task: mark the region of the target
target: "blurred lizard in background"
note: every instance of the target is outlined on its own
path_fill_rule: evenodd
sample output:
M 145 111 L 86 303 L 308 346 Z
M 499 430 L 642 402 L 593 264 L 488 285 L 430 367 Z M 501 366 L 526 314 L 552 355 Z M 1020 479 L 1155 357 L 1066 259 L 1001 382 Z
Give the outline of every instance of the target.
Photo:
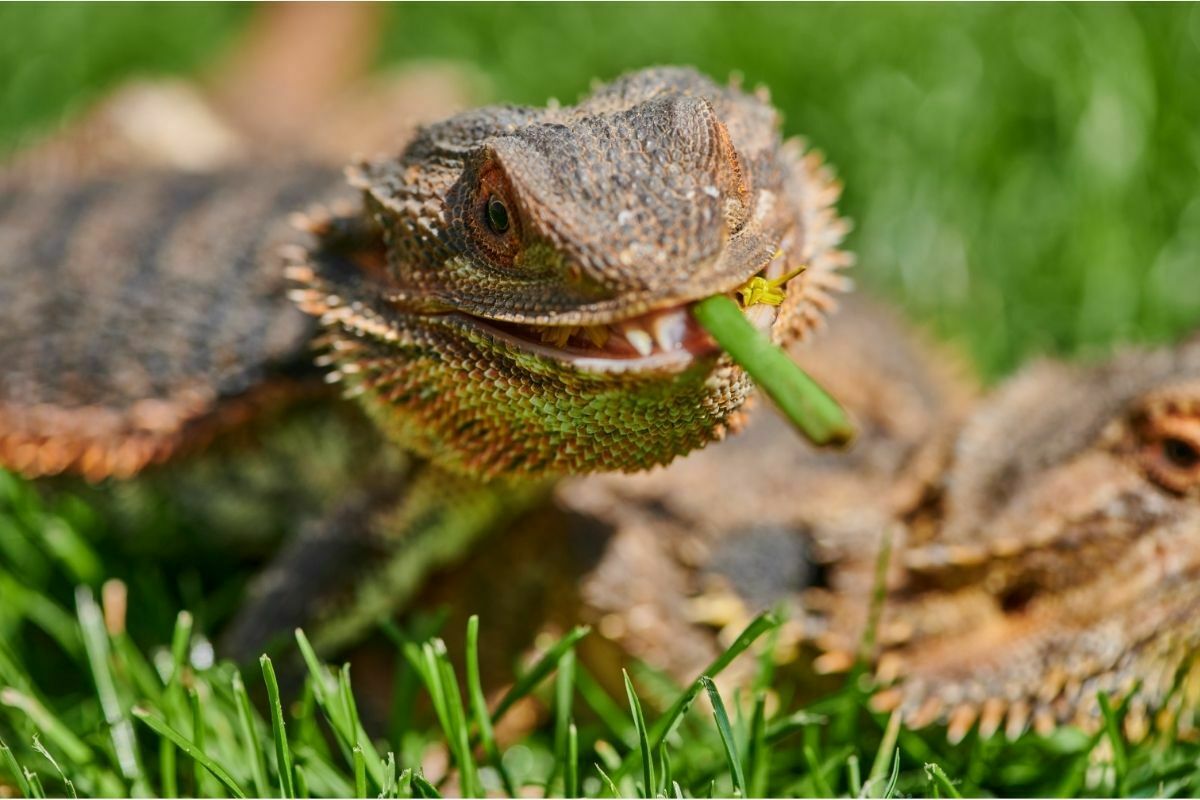
M 319 618 L 313 641 L 328 650 L 353 641 L 409 597 L 431 567 L 459 558 L 471 542 L 545 500 L 556 476 L 651 467 L 701 447 L 740 425 L 751 382 L 694 321 L 688 307 L 709 295 L 734 292 L 755 276 L 785 284 L 782 303 L 746 306 L 746 317 L 780 343 L 795 340 L 816 327 L 845 283 L 838 271 L 850 261 L 837 247 L 847 228 L 831 207 L 840 189 L 818 157 L 780 136 L 780 120 L 764 94 L 715 83 L 687 68 L 650 68 L 601 85 L 576 106 L 479 108 L 423 127 L 403 142 L 386 90 L 367 95 L 361 124 L 346 126 L 358 106 L 338 98 L 346 80 L 292 81 L 292 53 L 331 62 L 323 75 L 353 73 L 365 57 L 327 34 L 368 30 L 358 19 L 321 6 L 301 25 L 292 9 L 268 12 L 290 32 L 290 46 L 240 58 L 230 80 L 274 90 L 298 111 L 298 124 L 277 123 L 285 109 L 262 111 L 235 90 L 150 92 L 131 107 L 118 96 L 82 126 L 16 160 L 0 181 L 0 292 L 5 298 L 0 358 L 0 463 L 30 477 L 77 474 L 107 484 L 141 474 L 175 500 L 183 526 L 228 541 L 256 524 L 211 512 L 251 487 L 238 486 L 238 438 L 263 441 L 277 501 L 291 524 L 318 505 L 323 512 L 258 584 L 252 602 L 226 640 L 232 652 L 253 653 L 272 635 Z M 384 151 L 349 168 L 348 185 L 329 165 L 328 143 Z M 175 459 L 204 450 L 196 468 L 220 489 L 201 489 Z M 361 400 L 376 429 L 335 401 L 334 386 Z M 317 492 L 303 459 L 327 456 L 316 469 Z M 279 42 L 268 26 L 258 42 Z
M 847 672 L 861 657 L 879 685 L 871 704 L 880 711 L 898 710 L 910 727 L 944 723 L 953 742 L 976 727 L 986 737 L 1001 729 L 1012 739 L 1031 726 L 1043 733 L 1064 722 L 1094 730 L 1103 723 L 1097 693 L 1128 697 L 1125 734 L 1140 738 L 1153 725 L 1193 730 L 1200 684 L 1193 660 L 1200 645 L 1200 334 L 1170 348 L 1125 351 L 1103 363 L 1075 365 L 1046 361 L 1033 364 L 981 400 L 956 359 L 916 338 L 888 314 L 856 298 L 817 344 L 795 348 L 807 369 L 838 394 L 860 423 L 860 437 L 842 457 L 814 452 L 787 435 L 786 424 L 773 413 L 759 413 L 741 435 L 642 476 L 603 476 L 564 484 L 557 493 L 562 526 L 576 532 L 564 541 L 552 525 L 525 531 L 519 564 L 498 572 L 495 543 L 474 554 L 472 569 L 439 586 L 438 600 L 477 593 L 497 599 L 480 630 L 516 637 L 510 618 L 525 615 L 524 631 L 590 622 L 596 629 L 580 651 L 600 675 L 614 674 L 612 660 L 636 658 L 683 681 L 693 680 L 760 610 L 787 609 L 779 651 L 791 658 L 803 650 L 818 673 Z M 881 616 L 867 639 L 880 548 L 890 545 Z M 497 653 L 519 649 L 511 642 L 493 642 Z

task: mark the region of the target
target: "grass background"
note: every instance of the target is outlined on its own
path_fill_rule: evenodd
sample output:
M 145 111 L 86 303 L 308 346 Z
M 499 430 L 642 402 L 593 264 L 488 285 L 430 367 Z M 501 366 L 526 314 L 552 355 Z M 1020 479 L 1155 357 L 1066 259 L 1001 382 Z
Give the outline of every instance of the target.
M 494 100 L 541 104 L 550 95 L 569 102 L 594 79 L 655 63 L 691 63 L 720 78 L 734 71 L 770 87 L 789 133 L 803 134 L 827 153 L 848 187 L 841 209 L 857 223 L 848 245 L 859 254 L 858 280 L 967 348 L 982 373 L 995 379 L 1036 353 L 1086 355 L 1125 341 L 1166 339 L 1200 324 L 1200 5 L 761 5 L 755 4 L 521 5 L 397 5 L 388 12 L 380 65 L 430 58 L 470 61 L 487 78 Z M 104 521 L 75 500 L 48 506 L 28 486 L 6 477 L 0 485 L 0 668 L 9 687 L 32 675 L 42 679 L 29 687 L 84 737 L 88 753 L 81 790 L 132 786 L 112 764 L 114 753 L 69 586 L 98 584 L 114 572 L 154 575 L 162 591 L 141 590 L 133 619 L 142 645 L 167 643 L 180 603 L 200 613 L 214 602 L 203 576 L 181 576 L 126 562 L 105 544 Z M 233 42 L 251 9 L 200 4 L 84 6 L 0 5 L 0 149 L 12 150 L 61 122 L 128 76 L 200 71 Z M 1194 793 L 1200 790 L 1196 746 L 1159 741 L 1131 748 L 1116 738 L 1028 737 L 1012 746 L 971 740 L 951 749 L 935 734 L 899 733 L 899 792 L 947 793 L 923 764 L 943 764 L 958 788 L 974 793 Z M 891 746 L 881 748 L 882 719 L 824 728 L 799 724 L 777 750 L 768 785 L 776 793 L 853 793 L 851 760 L 866 774 L 878 751 L 890 764 Z M 710 716 L 671 740 L 671 757 L 688 792 L 703 793 L 708 778 L 731 791 L 733 771 L 713 772 L 725 752 Z M 206 706 L 210 741 L 241 782 L 252 773 L 232 734 L 227 665 L 196 669 L 195 685 L 224 699 Z M 509 751 L 510 768 L 536 782 L 555 770 L 562 790 L 562 725 L 551 725 Z M 168 664 L 136 685 L 129 672 L 117 676 L 122 697 L 165 696 L 151 707 L 183 728 L 190 726 L 167 650 L 151 650 Z M 354 790 L 354 759 L 336 749 L 311 756 L 317 790 Z M 29 744 L 34 731 L 65 761 L 64 749 L 22 712 L 0 709 L 0 732 L 33 763 Z M 638 747 L 627 723 L 581 729 L 581 754 L 603 763 L 596 741 L 613 741 L 623 754 Z M 428 720 L 395 746 L 400 762 L 412 765 L 427 744 L 459 729 Z M 317 714 L 312 703 L 287 712 L 303 743 L 317 749 L 319 738 L 304 739 Z M 827 700 L 824 710 L 838 719 L 854 719 L 860 699 L 852 693 Z M 38 667 L 47 650 L 76 664 L 76 672 L 57 674 Z M 734 713 L 735 736 L 745 756 L 753 734 L 752 719 Z M 66 789 L 45 760 L 35 763 L 52 792 Z M 211 777 L 185 778 L 183 789 L 221 790 Z M 266 720 L 259 719 L 269 772 L 276 775 Z M 654 718 L 668 704 L 646 697 L 646 716 Z M 148 730 L 138 728 L 143 748 L 159 747 Z M 671 696 L 651 675 L 638 681 Z M 604 791 L 594 771 L 584 788 Z

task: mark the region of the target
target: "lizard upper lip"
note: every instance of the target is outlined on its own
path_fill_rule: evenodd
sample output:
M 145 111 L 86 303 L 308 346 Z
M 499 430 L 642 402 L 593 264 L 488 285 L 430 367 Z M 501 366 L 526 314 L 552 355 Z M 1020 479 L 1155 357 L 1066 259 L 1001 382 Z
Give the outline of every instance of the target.
M 625 372 L 659 370 L 678 371 L 701 359 L 720 353 L 720 347 L 691 315 L 692 301 L 605 325 L 582 326 L 578 325 L 549 326 L 527 325 L 484 318 L 455 311 L 450 316 L 460 322 L 485 331 L 517 348 L 542 356 L 569 363 L 580 369 L 598 372 Z M 757 306 L 744 310 L 755 324 L 768 329 L 777 316 L 778 308 L 771 306 Z
M 450 312 L 448 316 L 519 348 L 541 356 L 568 363 L 580 369 L 597 372 L 626 372 L 660 370 L 678 371 L 701 359 L 720 353 L 720 346 L 693 317 L 691 309 L 697 298 L 616 321 L 598 324 L 527 324 L 479 316 L 462 311 Z M 756 305 L 742 309 L 754 325 L 768 332 L 779 313 L 778 306 Z M 773 258 L 758 274 L 776 278 L 782 272 L 783 262 Z

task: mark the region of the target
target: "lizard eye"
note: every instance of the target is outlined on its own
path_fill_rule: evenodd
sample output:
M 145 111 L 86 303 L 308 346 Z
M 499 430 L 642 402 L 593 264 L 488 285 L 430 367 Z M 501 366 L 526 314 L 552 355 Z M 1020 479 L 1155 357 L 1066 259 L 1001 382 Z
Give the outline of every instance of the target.
M 490 195 L 487 200 L 486 205 L 486 213 L 488 226 L 495 234 L 502 234 L 508 231 L 510 224 L 509 215 L 507 207 L 501 199 L 495 195 Z
M 1149 477 L 1168 491 L 1184 494 L 1200 490 L 1200 418 L 1192 408 L 1167 401 L 1143 412 L 1134 422 L 1140 443 L 1137 449 L 1138 460 Z
M 1193 470 L 1200 466 L 1200 450 L 1197 449 L 1196 445 L 1181 438 L 1169 437 L 1162 440 L 1162 450 L 1165 460 L 1180 470 Z
M 518 195 L 498 161 L 484 153 L 476 155 L 480 162 L 472 164 L 445 199 L 451 223 L 451 236 L 454 246 L 460 248 L 476 264 L 506 271 L 518 266 L 524 245 L 521 209 Z

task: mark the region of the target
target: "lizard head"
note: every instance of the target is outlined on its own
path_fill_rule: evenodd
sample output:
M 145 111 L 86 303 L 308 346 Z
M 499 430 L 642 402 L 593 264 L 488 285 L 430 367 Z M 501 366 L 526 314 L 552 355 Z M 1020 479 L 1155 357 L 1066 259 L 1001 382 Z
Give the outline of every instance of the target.
M 779 141 L 777 114 L 764 100 L 683 70 L 657 69 L 634 74 L 601 88 L 574 107 L 486 107 L 425 128 L 398 157 L 369 161 L 350 171 L 351 183 L 363 191 L 378 248 L 354 267 L 320 267 L 321 287 L 306 294 L 309 309 L 328 319 L 340 373 L 374 397 L 382 419 L 403 443 L 456 471 L 482 475 L 639 469 L 661 463 L 721 436 L 752 385 L 690 317 L 689 304 L 714 293 L 732 292 L 758 274 L 772 279 L 805 262 L 810 268 L 790 283 L 783 307 L 755 306 L 751 318 L 783 339 L 819 318 L 845 258 L 834 249 L 845 230 L 830 208 L 837 187 L 818 161 Z
M 1093 729 L 1102 722 L 1096 694 L 1131 695 L 1127 733 L 1144 733 L 1152 712 L 1163 706 L 1200 646 L 1200 337 L 1173 348 L 1123 353 L 1107 363 L 1075 368 L 1047 363 L 1036 365 L 1001 388 L 972 418 L 959 437 L 945 486 L 943 522 L 925 534 L 913 531 L 899 560 L 880 633 L 880 674 L 886 679 L 905 678 L 883 701 L 901 705 L 913 725 L 948 719 L 952 737 L 962 737 L 977 717 L 984 732 L 1003 724 L 1013 736 L 1031 721 L 1042 730 L 1068 720 Z

